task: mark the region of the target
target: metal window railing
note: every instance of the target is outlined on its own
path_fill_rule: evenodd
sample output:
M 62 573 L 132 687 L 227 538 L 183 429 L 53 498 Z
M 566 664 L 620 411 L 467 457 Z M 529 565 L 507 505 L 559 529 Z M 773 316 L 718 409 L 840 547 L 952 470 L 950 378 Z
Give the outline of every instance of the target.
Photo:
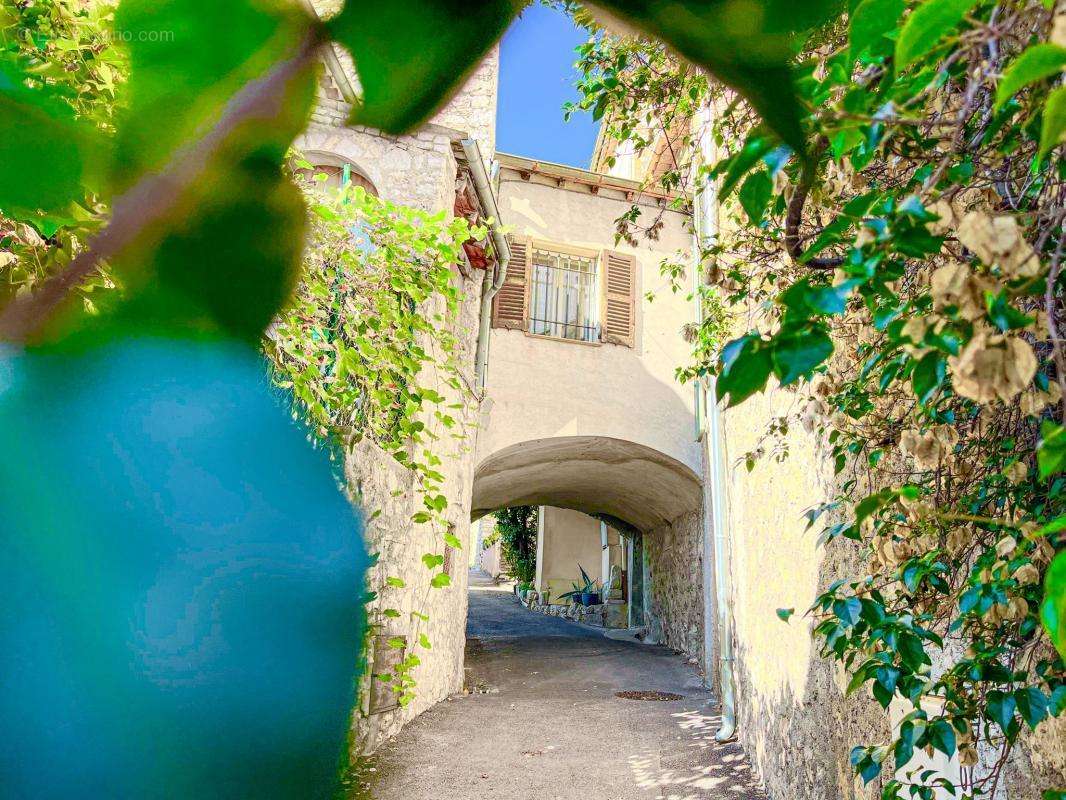
M 529 318 L 529 331 L 534 334 L 590 342 L 599 341 L 600 329 L 598 296 L 597 265 L 595 259 L 536 249 L 533 254 Z

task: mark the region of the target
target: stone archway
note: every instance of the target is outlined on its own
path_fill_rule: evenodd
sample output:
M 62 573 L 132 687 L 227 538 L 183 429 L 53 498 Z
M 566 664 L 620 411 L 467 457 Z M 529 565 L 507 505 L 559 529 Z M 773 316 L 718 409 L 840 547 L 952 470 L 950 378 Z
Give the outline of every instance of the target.
M 641 594 L 639 621 L 630 613 L 630 625 L 647 625 L 647 641 L 664 643 L 691 655 L 700 654 L 704 621 L 703 583 L 702 488 L 700 479 L 690 467 L 654 448 L 626 440 L 600 436 L 561 436 L 529 440 L 507 446 L 484 458 L 475 472 L 472 494 L 472 520 L 498 509 L 518 505 L 547 506 L 578 511 L 595 517 L 628 536 L 642 555 L 626 571 L 634 597 L 638 583 Z
M 595 516 L 612 518 L 643 532 L 651 531 L 701 507 L 701 486 L 699 477 L 687 466 L 655 449 L 626 440 L 594 436 L 568 436 L 531 440 L 506 447 L 482 460 L 475 473 L 473 487 L 472 518 L 476 519 L 496 509 L 516 505 L 547 505 L 576 510 Z

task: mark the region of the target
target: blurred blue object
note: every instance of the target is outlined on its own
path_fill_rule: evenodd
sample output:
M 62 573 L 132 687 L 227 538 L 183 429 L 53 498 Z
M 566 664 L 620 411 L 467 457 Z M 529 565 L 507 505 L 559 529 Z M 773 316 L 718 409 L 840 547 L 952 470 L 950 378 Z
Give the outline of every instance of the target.
M 0 797 L 45 800 L 53 798 L 331 798 L 337 790 L 352 709 L 364 620 L 363 589 L 367 559 L 358 518 L 336 484 L 324 453 L 311 448 L 304 432 L 270 395 L 264 362 L 252 349 L 237 342 L 148 338 L 73 349 L 0 352 Z

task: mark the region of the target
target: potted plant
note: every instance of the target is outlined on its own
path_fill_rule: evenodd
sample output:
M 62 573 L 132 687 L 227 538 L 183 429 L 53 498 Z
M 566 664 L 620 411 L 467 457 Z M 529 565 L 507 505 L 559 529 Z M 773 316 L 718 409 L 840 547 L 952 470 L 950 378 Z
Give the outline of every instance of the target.
M 578 565 L 581 575 L 583 584 L 573 583 L 571 591 L 564 593 L 559 596 L 560 600 L 567 598 L 571 599 L 576 603 L 584 606 L 595 605 L 599 604 L 601 596 L 599 584 L 592 579 L 580 565 Z

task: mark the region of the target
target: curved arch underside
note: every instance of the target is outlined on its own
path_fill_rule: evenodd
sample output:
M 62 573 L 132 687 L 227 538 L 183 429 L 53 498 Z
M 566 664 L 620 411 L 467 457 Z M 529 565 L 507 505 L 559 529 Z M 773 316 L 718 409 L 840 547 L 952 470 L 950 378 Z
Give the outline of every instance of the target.
M 472 520 L 495 510 L 516 505 L 547 505 L 572 509 L 603 518 L 614 518 L 644 531 L 658 527 L 700 507 L 701 491 L 699 478 L 690 468 L 657 450 L 628 441 L 604 437 L 575 436 L 532 440 L 507 447 L 486 458 L 476 470 L 473 487 Z

